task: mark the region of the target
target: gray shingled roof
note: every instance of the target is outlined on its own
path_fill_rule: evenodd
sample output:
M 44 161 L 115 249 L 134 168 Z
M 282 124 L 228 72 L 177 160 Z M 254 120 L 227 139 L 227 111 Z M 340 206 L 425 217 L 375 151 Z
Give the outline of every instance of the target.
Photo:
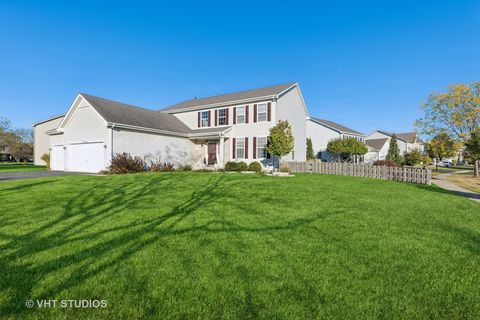
M 174 116 L 157 111 L 150 110 L 122 103 L 81 93 L 81 94 L 96 111 L 108 122 L 119 124 L 148 128 L 186 134 L 192 131 L 182 122 Z
M 382 138 L 380 139 L 375 139 L 365 140 L 365 144 L 370 147 L 377 150 L 380 150 L 388 140 L 388 138 Z
M 405 133 L 395 133 L 397 139 L 402 140 L 407 142 L 412 143 L 415 141 L 416 136 L 417 136 L 415 132 L 409 132 Z M 382 133 L 391 137 L 393 134 L 394 133 L 386 131 L 380 130 L 378 132 Z
M 32 127 L 34 127 L 43 123 L 57 119 L 65 116 L 65 114 L 61 114 L 61 115 L 54 116 L 37 122 L 32 125 Z
M 256 89 L 221 95 L 197 99 L 193 99 L 181 102 L 161 110 L 161 111 L 166 112 L 173 112 L 203 106 L 215 105 L 220 104 L 224 104 L 241 100 L 245 100 L 258 98 L 265 97 L 275 96 L 281 93 L 297 83 L 287 83 L 289 84 L 278 85 L 265 88 Z
M 312 117 L 313 120 L 322 124 L 328 127 L 330 127 L 339 131 L 343 133 L 349 133 L 353 134 L 360 135 L 364 136 L 364 134 L 362 133 L 332 121 Z
M 191 130 L 189 133 L 189 134 L 193 135 L 197 134 L 210 133 L 218 133 L 231 129 L 231 126 L 222 126 L 220 127 L 211 127 Z

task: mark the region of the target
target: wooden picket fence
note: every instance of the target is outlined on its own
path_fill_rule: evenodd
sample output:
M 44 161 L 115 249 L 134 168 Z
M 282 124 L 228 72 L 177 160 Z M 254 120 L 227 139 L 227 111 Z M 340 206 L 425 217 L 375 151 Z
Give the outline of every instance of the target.
M 378 166 L 362 164 L 342 163 L 334 163 L 315 161 L 310 161 L 308 162 L 285 162 L 282 164 L 289 167 L 292 172 L 299 173 L 308 173 L 327 174 L 348 176 L 367 177 L 378 179 L 398 181 L 431 185 L 431 169 L 415 167 L 396 167 Z

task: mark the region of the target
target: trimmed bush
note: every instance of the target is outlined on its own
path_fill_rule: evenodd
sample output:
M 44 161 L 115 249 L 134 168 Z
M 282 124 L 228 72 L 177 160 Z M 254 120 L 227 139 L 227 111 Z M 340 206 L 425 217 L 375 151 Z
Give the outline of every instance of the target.
M 238 167 L 236 162 L 235 162 L 230 161 L 225 164 L 225 171 L 238 171 L 237 167 Z
M 170 172 L 175 170 L 174 168 L 174 164 L 167 162 L 163 162 L 157 161 L 159 162 L 151 162 L 149 169 L 149 171 L 154 172 Z
M 248 170 L 250 171 L 254 171 L 258 173 L 262 171 L 262 165 L 258 162 L 254 161 L 256 162 L 251 162 L 248 166 Z
M 183 164 L 185 165 L 180 165 L 177 167 L 177 171 L 192 171 L 192 166 L 188 164 Z
M 373 165 L 378 166 L 399 167 L 398 166 L 398 165 L 395 161 L 391 160 L 378 160 L 374 162 Z
M 423 155 L 422 161 L 424 165 L 427 165 L 432 162 L 432 158 L 431 160 L 430 156 L 426 155 L 424 157 Z
M 416 150 L 414 150 L 405 155 L 405 164 L 409 166 L 415 166 L 421 164 L 423 158 L 421 152 Z
M 245 162 L 241 161 L 243 162 L 238 162 L 237 165 L 237 171 L 248 171 L 248 166 Z
M 279 168 L 280 172 L 289 173 L 290 173 L 290 168 L 288 166 L 284 165 L 283 165 Z
M 45 153 L 45 155 L 44 153 L 41 157 L 41 160 L 44 161 L 47 167 L 47 169 L 50 169 L 50 154 Z
M 118 153 L 113 156 L 109 170 L 111 173 L 118 174 L 142 172 L 145 170 L 145 163 L 142 158 L 137 156 L 133 157 L 129 154 L 124 152 L 125 153 L 118 154 Z

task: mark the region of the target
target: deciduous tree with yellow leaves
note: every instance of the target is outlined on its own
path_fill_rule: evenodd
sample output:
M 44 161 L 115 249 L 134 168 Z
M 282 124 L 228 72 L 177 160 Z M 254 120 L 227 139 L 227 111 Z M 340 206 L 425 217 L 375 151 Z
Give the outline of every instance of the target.
M 446 93 L 434 93 L 430 95 L 422 105 L 421 108 L 424 112 L 424 116 L 420 119 L 416 121 L 416 126 L 420 129 L 423 134 L 430 136 L 436 136 L 442 133 L 446 133 L 458 142 L 465 143 L 470 137 L 472 133 L 480 127 L 480 82 L 473 82 L 469 84 L 457 84 L 451 85 Z

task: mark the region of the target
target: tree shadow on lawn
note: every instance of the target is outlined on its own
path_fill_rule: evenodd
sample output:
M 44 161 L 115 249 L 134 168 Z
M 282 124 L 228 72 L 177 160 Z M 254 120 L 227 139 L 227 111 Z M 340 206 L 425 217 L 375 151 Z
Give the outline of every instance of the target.
M 43 180 L 41 181 L 39 181 L 25 184 L 21 184 L 17 186 L 7 188 L 0 188 L 0 192 L 5 193 L 3 192 L 12 191 L 17 191 L 27 189 L 41 185 L 48 184 L 50 184 L 55 182 L 58 180 L 46 180 L 48 181 Z M 6 179 L 8 180 L 6 181 L 12 181 L 10 180 Z
M 10 240 L 5 244 L 0 246 L 0 269 L 4 275 L 0 281 L 0 292 L 9 297 L 0 310 L 0 314 L 17 316 L 29 310 L 24 307 L 26 299 L 52 299 L 64 290 L 80 285 L 89 279 L 127 259 L 132 255 L 168 236 L 200 232 L 211 233 L 225 232 L 229 233 L 244 232 L 261 233 L 295 229 L 314 222 L 322 216 L 317 215 L 309 219 L 302 218 L 286 223 L 280 221 L 276 224 L 257 227 L 247 227 L 220 219 L 185 227 L 178 227 L 181 222 L 197 213 L 198 209 L 206 206 L 213 201 L 221 202 L 223 198 L 231 198 L 227 190 L 234 185 L 243 182 L 232 180 L 227 182 L 224 175 L 210 175 L 207 182 L 198 189 L 194 191 L 183 201 L 164 214 L 108 228 L 82 235 L 81 232 L 97 226 L 102 222 L 123 214 L 125 210 L 133 208 L 145 202 L 145 196 L 162 195 L 160 191 L 183 187 L 178 175 L 149 175 L 138 182 L 126 179 L 111 185 L 108 180 L 76 196 L 72 196 L 64 206 L 63 213 L 53 220 L 21 236 L 2 234 L 2 238 Z M 80 249 L 42 262 L 21 262 L 45 251 L 66 245 L 77 242 Z M 33 293 L 41 282 L 67 267 L 74 267 L 74 272 L 62 279 L 55 279 L 57 284 L 38 293 Z M 87 248 L 82 242 L 96 241 L 94 245 Z

